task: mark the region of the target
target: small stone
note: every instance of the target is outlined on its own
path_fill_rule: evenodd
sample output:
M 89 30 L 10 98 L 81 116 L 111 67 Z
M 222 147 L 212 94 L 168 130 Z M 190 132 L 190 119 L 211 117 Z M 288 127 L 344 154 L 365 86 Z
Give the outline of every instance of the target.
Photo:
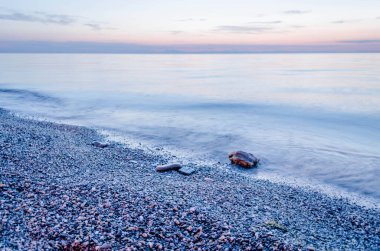
M 190 213 L 194 213 L 196 211 L 196 207 L 191 207 L 189 210 Z
M 184 175 L 190 175 L 194 173 L 195 171 L 195 169 L 191 167 L 185 166 L 186 167 L 180 167 L 182 168 L 178 169 L 178 172 Z
M 130 231 L 134 231 L 138 230 L 138 227 L 130 227 L 126 230 Z
M 259 244 L 257 244 L 255 248 L 257 249 L 255 250 L 263 250 L 263 246 L 260 242 Z
M 175 170 L 179 170 L 182 166 L 178 164 L 169 164 L 165 165 L 160 165 L 156 167 L 156 171 L 159 172 L 163 172 Z
M 91 144 L 92 145 L 96 147 L 103 148 L 110 146 L 108 145 L 110 144 L 105 143 L 101 143 L 96 141 Z
M 203 228 L 201 227 L 199 227 L 196 231 L 197 235 L 198 234 L 203 232 Z

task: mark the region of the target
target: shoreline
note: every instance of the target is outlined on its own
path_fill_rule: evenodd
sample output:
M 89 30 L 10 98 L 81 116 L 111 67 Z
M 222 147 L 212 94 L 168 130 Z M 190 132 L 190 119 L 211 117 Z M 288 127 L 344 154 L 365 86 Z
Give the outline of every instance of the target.
M 129 149 L 138 149 L 142 150 L 148 154 L 158 155 L 164 158 L 169 158 L 173 162 L 185 165 L 188 163 L 193 166 L 198 167 L 208 166 L 209 167 L 218 168 L 222 171 L 233 172 L 247 177 L 253 180 L 255 179 L 264 180 L 274 183 L 292 187 L 298 189 L 298 188 L 312 192 L 319 192 L 333 198 L 342 199 L 346 199 L 351 203 L 367 208 L 380 209 L 380 200 L 370 195 L 345 189 L 333 184 L 329 184 L 314 180 L 310 178 L 292 176 L 288 174 L 280 173 L 273 173 L 270 171 L 260 172 L 255 168 L 250 170 L 235 166 L 231 166 L 227 160 L 225 163 L 211 159 L 205 160 L 205 157 L 193 156 L 187 152 L 173 147 L 157 147 L 153 143 L 134 138 L 133 136 L 124 134 L 118 130 L 106 129 L 102 127 L 94 127 L 87 125 L 82 125 L 76 122 L 70 122 L 39 117 L 36 115 L 29 115 L 22 112 L 12 112 L 11 113 L 17 117 L 29 120 L 34 120 L 59 124 L 69 125 L 88 128 L 96 131 L 104 141 L 111 142 L 115 142 L 124 146 Z M 9 111 L 7 108 L 0 108 Z
M 255 168 L 251 169 L 247 169 L 237 166 L 233 166 L 226 163 L 217 162 L 217 160 L 204 160 L 196 156 L 195 161 L 192 157 L 187 155 L 185 151 L 177 150 L 173 148 L 155 148 L 154 145 L 144 142 L 143 143 L 129 136 L 121 135 L 119 132 L 105 129 L 98 129 L 94 128 L 106 141 L 119 143 L 129 148 L 136 149 L 140 149 L 147 153 L 162 156 L 167 158 L 169 156 L 175 156 L 175 158 L 171 158 L 171 161 L 177 163 L 185 165 L 188 163 L 197 167 L 204 167 L 204 166 L 216 168 L 223 172 L 232 172 L 246 177 L 252 181 L 259 180 L 264 180 L 269 182 L 304 190 L 312 192 L 318 192 L 330 197 L 338 199 L 345 199 L 349 202 L 367 208 L 380 210 L 380 200 L 370 196 L 357 192 L 345 190 L 333 184 L 328 184 L 316 181 L 309 178 L 303 178 L 291 176 L 287 174 L 282 175 L 278 173 L 274 174 L 267 171 L 264 173 L 257 173 Z
M 148 249 L 227 249 L 236 250 L 245 248 L 290 250 L 299 248 L 303 250 L 312 249 L 322 250 L 329 249 L 367 250 L 380 248 L 380 210 L 361 207 L 344 199 L 334 198 L 320 193 L 262 180 L 253 180 L 236 173 L 226 172 L 210 167 L 199 168 L 192 176 L 184 176 L 176 172 L 157 173 L 154 166 L 169 162 L 170 158 L 152 154 L 114 142 L 108 147 L 102 149 L 92 146 L 90 142 L 105 140 L 94 129 L 19 118 L 0 108 L 0 144 L 1 190 L 2 240 L 0 248 L 19 249 L 87 249 L 91 250 Z

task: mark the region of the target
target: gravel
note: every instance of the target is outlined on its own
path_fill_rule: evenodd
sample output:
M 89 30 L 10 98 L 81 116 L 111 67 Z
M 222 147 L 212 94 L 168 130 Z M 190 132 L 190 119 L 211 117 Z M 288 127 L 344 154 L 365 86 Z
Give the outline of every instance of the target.
M 236 173 L 213 167 L 198 167 L 194 174 L 186 176 L 175 171 L 159 173 L 154 170 L 157 165 L 171 163 L 172 159 L 163 155 L 147 153 L 140 149 L 132 149 L 112 141 L 106 148 L 95 147 L 92 142 L 104 142 L 103 138 L 94 130 L 82 127 L 30 120 L 17 117 L 0 108 L 0 250 L 38 250 L 45 249 L 80 250 L 264 250 L 380 250 L 380 210 L 361 207 L 341 198 L 333 198 L 323 194 L 261 180 L 251 179 Z

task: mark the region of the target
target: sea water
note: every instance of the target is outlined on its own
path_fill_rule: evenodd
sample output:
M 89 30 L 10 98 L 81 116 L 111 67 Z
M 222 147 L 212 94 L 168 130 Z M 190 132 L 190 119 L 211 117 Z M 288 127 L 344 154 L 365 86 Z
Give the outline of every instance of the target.
M 380 54 L 331 54 L 160 54 L 156 55 L 140 54 L 121 55 L 113 54 L 0 54 L 0 106 L 22 114 L 64 123 L 82 125 L 108 131 L 151 147 L 181 153 L 181 157 L 193 162 L 202 161 L 228 163 L 227 153 L 236 150 L 244 150 L 252 153 L 261 159 L 261 166 L 253 171 L 237 170 L 253 177 L 277 178 L 283 181 L 298 180 L 308 184 L 326 185 L 344 193 L 350 193 L 380 201 Z

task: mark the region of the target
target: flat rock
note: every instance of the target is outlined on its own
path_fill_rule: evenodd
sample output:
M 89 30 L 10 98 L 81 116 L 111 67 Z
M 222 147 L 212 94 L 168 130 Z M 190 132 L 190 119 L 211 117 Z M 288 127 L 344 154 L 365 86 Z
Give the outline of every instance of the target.
M 178 172 L 184 175 L 190 175 L 194 173 L 195 171 L 195 169 L 191 167 L 185 166 L 186 167 L 180 167 L 182 168 L 178 169 Z
M 169 164 L 165 165 L 160 165 L 156 167 L 156 171 L 159 172 L 163 172 L 175 170 L 178 170 L 183 167 L 179 164 Z
M 241 166 L 246 168 L 255 167 L 256 167 L 259 162 L 259 159 L 254 156 L 253 154 L 242 151 L 238 151 L 234 152 L 231 152 L 228 156 L 232 164 L 240 165 Z
M 104 148 L 109 146 L 109 144 L 105 143 L 98 142 L 94 142 L 90 145 L 96 146 L 94 147 Z

